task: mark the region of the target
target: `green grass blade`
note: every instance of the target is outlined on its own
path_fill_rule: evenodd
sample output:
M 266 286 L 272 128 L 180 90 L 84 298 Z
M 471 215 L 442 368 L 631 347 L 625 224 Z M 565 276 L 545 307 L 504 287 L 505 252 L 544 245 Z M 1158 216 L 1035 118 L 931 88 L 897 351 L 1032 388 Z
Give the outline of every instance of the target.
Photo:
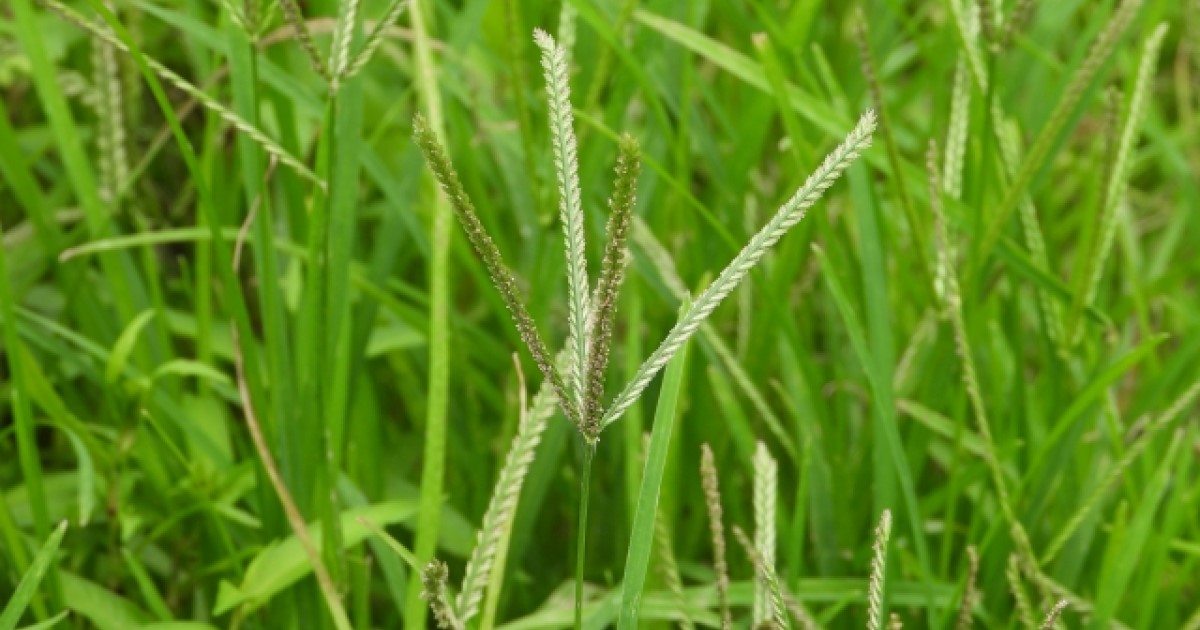
M 0 630 L 13 630 L 16 626 L 51 566 L 58 548 L 67 529 L 67 522 L 63 521 L 54 530 L 35 557 L 19 583 L 0 613 Z
M 678 412 L 686 365 L 687 347 L 686 343 L 670 362 L 664 377 L 656 409 L 650 443 L 640 489 L 631 538 L 627 554 L 622 587 L 621 609 L 617 627 L 621 630 L 637 630 L 646 576 L 653 550 L 654 526 L 671 437 Z

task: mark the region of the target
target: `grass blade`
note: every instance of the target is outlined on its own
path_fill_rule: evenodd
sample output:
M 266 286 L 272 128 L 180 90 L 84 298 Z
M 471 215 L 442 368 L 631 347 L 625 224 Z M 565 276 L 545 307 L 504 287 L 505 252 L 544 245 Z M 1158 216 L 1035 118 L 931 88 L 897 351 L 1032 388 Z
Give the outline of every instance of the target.
M 655 523 L 664 471 L 666 466 L 671 437 L 677 417 L 687 359 L 687 346 L 686 342 L 671 360 L 665 375 L 657 404 L 635 516 L 631 538 L 627 554 L 621 594 L 621 608 L 617 626 L 619 630 L 637 630 L 646 576 L 652 553 Z
M 66 521 L 62 521 L 54 530 L 35 557 L 3 609 L 0 613 L 0 630 L 13 630 L 16 626 L 24 612 L 50 568 L 68 525 Z
M 617 420 L 641 395 L 654 377 L 693 334 L 704 321 L 791 227 L 804 218 L 806 212 L 870 144 L 875 127 L 875 115 L 868 110 L 843 142 L 828 155 L 824 161 L 795 194 L 749 242 L 682 316 L 658 347 L 642 365 L 605 413 L 601 428 L 606 427 Z

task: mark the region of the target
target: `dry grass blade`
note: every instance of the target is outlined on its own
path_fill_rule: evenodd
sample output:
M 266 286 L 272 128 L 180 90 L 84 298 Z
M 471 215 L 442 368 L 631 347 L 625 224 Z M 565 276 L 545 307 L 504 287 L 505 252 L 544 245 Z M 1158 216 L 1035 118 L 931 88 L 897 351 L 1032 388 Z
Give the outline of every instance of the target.
M 654 352 L 639 368 L 631 380 L 606 411 L 601 426 L 606 427 L 617 420 L 639 398 L 651 381 L 716 308 L 746 276 L 749 272 L 784 235 L 805 216 L 806 212 L 870 144 L 876 125 L 876 115 L 868 109 L 842 143 L 831 152 L 820 166 L 736 256 L 717 278 L 695 301 L 692 306 L 679 320 Z
M 537 330 L 536 325 L 519 297 L 515 278 L 505 264 L 497 247 L 483 227 L 448 155 L 433 131 L 419 114 L 414 120 L 414 138 L 450 203 L 454 213 L 476 253 L 482 261 L 513 319 L 520 336 L 546 380 L 550 383 L 566 417 L 577 426 L 582 426 L 579 411 Z
M 313 541 L 304 518 L 282 478 L 258 421 L 245 376 L 244 359 L 236 326 L 230 326 L 233 349 L 237 388 L 247 426 L 252 442 L 271 484 L 284 510 L 286 518 L 309 562 L 336 626 L 340 630 L 351 630 L 352 626 L 342 604 L 338 590 L 324 564 L 319 551 Z M 256 206 L 251 208 L 239 232 L 234 251 L 233 265 L 235 272 L 239 265 L 242 246 L 256 215 Z

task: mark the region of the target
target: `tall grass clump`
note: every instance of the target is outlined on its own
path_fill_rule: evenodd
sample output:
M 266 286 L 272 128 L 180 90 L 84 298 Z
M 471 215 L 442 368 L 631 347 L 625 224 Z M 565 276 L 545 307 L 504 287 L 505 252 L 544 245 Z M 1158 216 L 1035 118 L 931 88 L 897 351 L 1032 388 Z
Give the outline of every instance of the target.
M 445 628 L 450 630 L 972 628 L 1200 628 L 1197 432 L 1200 362 L 1197 273 L 1200 142 L 1200 21 L 1195 0 L 860 2 L 229 0 L 206 2 L 7 0 L 0 18 L 0 627 L 198 630 Z

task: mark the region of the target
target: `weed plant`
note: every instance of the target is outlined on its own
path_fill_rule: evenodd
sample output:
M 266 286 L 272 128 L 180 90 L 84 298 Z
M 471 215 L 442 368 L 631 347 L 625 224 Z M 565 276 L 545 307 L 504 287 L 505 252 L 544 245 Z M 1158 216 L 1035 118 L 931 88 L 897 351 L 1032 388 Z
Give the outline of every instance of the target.
M 0 421 L 0 629 L 437 628 L 460 630 L 583 628 L 1200 628 L 1200 493 L 1195 460 L 1200 379 L 1196 238 L 1200 238 L 1199 7 L 1191 0 L 712 3 L 377 0 L 11 0 L 0 9 L 0 311 L 4 414 Z

